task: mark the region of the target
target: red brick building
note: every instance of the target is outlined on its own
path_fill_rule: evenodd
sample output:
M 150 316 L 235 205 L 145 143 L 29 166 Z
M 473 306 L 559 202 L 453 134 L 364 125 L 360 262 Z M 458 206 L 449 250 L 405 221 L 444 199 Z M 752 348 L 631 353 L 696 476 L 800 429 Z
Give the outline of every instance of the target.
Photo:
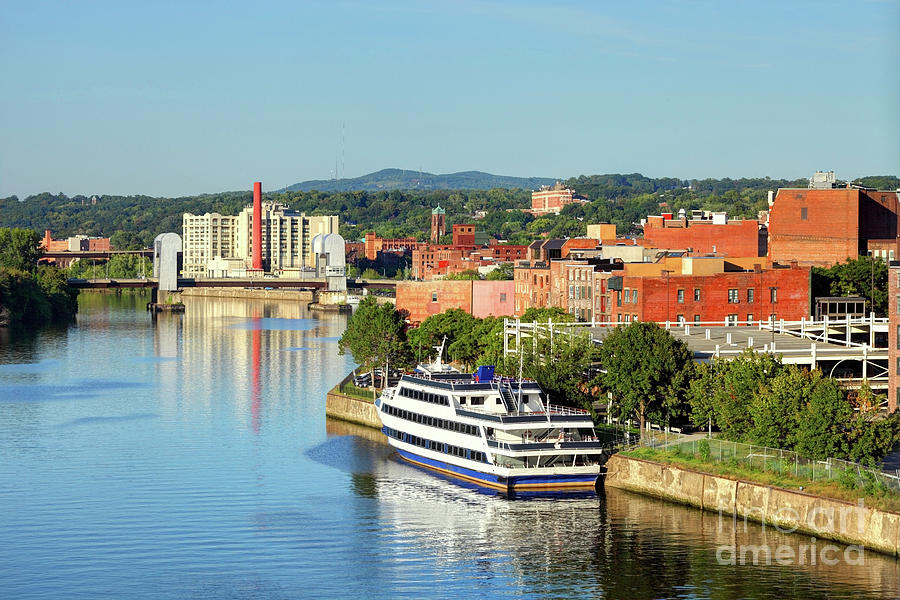
M 629 322 L 635 320 L 665 322 L 712 322 L 735 325 L 772 319 L 799 320 L 810 315 L 810 268 L 795 265 L 790 267 L 749 270 L 709 272 L 713 269 L 689 268 L 675 269 L 673 264 L 655 273 L 635 272 L 626 265 L 624 276 L 609 282 L 611 293 L 611 315 L 613 321 Z
M 854 188 L 816 189 L 787 188 L 778 190 L 769 212 L 769 258 L 774 261 L 796 260 L 805 265 L 828 266 L 866 254 L 869 250 L 885 252 L 889 260 L 900 256 L 898 244 L 900 209 L 897 192 Z
M 461 309 L 479 318 L 490 316 L 512 316 L 514 312 L 515 286 L 514 281 L 446 280 L 438 280 L 429 282 L 414 282 L 404 281 L 398 282 L 396 290 L 396 309 L 408 311 L 408 321 L 413 324 L 420 323 L 431 315 L 439 314 L 449 309 L 456 308 Z
M 519 245 L 493 244 L 486 246 L 464 245 L 424 245 L 412 251 L 412 274 L 413 278 L 426 281 L 469 270 L 475 270 L 482 266 L 487 266 L 501 262 L 513 262 L 524 259 L 527 255 L 527 246 Z
M 900 403 L 900 262 L 895 261 L 890 264 L 888 271 L 888 316 L 889 322 L 888 335 L 889 341 L 888 350 L 889 354 L 888 361 L 888 390 L 887 399 L 889 412 L 895 411 Z
M 757 220 L 728 219 L 723 212 L 707 218 L 691 219 L 684 218 L 672 219 L 671 215 L 653 216 L 647 217 L 643 230 L 643 238 L 640 242 L 642 246 L 664 249 L 688 249 L 695 254 L 715 254 L 728 257 L 753 257 L 766 256 L 766 229 L 761 229 Z
M 366 259 L 371 260 L 376 260 L 379 253 L 384 252 L 390 252 L 396 254 L 404 254 L 409 253 L 418 248 L 426 244 L 423 242 L 419 242 L 413 237 L 390 239 L 381 238 L 373 232 L 369 232 L 365 234 L 364 249 L 364 254 Z
M 431 243 L 436 244 L 440 241 L 440 237 L 446 234 L 446 210 L 438 206 L 432 210 L 430 239 Z
M 532 207 L 530 212 L 536 216 L 544 214 L 559 214 L 562 208 L 567 205 L 577 202 L 586 203 L 587 199 L 574 193 L 574 191 L 557 182 L 554 186 L 543 186 L 537 191 L 532 191 Z

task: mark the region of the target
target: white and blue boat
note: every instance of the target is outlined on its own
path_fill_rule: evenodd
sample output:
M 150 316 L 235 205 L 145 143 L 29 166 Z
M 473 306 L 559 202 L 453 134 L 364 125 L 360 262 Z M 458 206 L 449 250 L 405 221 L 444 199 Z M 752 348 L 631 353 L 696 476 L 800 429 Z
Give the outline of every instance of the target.
M 598 440 L 591 416 L 587 411 L 549 404 L 546 395 L 535 381 L 494 377 L 494 367 L 479 367 L 475 374 L 464 374 L 441 364 L 439 353 L 434 365 L 418 367 L 414 373 L 403 375 L 397 385 L 385 389 L 375 404 L 383 425 L 382 431 L 401 457 L 409 462 L 451 476 L 510 493 L 518 491 L 558 491 L 595 489 L 605 458 L 603 444 Z

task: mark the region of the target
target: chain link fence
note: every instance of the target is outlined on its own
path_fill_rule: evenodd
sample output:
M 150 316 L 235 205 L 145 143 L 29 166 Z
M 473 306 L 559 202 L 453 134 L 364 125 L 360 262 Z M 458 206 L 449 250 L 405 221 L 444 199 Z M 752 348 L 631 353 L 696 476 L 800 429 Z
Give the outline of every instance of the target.
M 880 489 L 900 494 L 900 471 L 887 472 L 861 464 L 834 458 L 822 459 L 810 459 L 791 451 L 718 439 L 661 432 L 650 432 L 641 437 L 632 436 L 627 445 L 623 445 L 623 449 L 633 449 L 644 447 L 695 457 L 706 462 L 719 463 L 747 468 L 757 471 L 788 475 L 813 481 L 835 481 L 850 489 Z

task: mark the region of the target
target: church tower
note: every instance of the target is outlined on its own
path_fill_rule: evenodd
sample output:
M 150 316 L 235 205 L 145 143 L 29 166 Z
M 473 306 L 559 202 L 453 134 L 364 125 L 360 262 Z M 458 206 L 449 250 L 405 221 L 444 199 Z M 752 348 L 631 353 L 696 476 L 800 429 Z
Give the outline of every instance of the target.
M 446 235 L 445 209 L 441 208 L 439 205 L 432 210 L 431 223 L 431 233 L 430 237 L 431 243 L 436 244 L 439 242 L 441 236 Z

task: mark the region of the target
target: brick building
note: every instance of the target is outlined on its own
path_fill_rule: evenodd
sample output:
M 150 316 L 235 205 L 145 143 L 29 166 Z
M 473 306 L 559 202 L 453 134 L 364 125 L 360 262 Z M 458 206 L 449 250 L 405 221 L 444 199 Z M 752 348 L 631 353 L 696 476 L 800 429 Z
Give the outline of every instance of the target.
M 900 211 L 897 192 L 854 188 L 810 189 L 784 188 L 778 190 L 769 211 L 769 258 L 774 261 L 798 260 L 802 265 L 829 266 L 866 254 L 871 251 L 885 254 L 888 261 L 900 256 L 898 241 Z
M 371 260 L 376 260 L 380 252 L 389 252 L 395 254 L 408 254 L 420 247 L 426 244 L 418 241 L 413 237 L 389 239 L 379 237 L 373 232 L 369 232 L 365 234 L 364 243 L 364 254 L 366 259 Z
M 439 243 L 441 237 L 446 234 L 446 211 L 438 205 L 432 210 L 430 238 L 431 243 L 435 244 Z
M 469 245 L 424 245 L 412 251 L 412 274 L 413 278 L 426 281 L 469 270 L 476 270 L 482 266 L 487 266 L 503 262 L 514 262 L 526 258 L 528 247 L 523 245 L 494 244 L 485 246 Z
M 895 411 L 900 403 L 900 261 L 891 261 L 888 271 L 888 317 L 889 321 L 888 336 L 889 340 L 888 351 L 888 390 L 887 399 L 889 412 Z
M 516 285 L 516 315 L 522 315 L 529 308 L 558 307 L 575 316 L 578 320 L 603 322 L 609 320 L 608 280 L 617 273 L 621 273 L 623 267 L 622 263 L 593 259 L 591 260 L 554 260 L 548 266 L 544 263 L 521 263 L 514 269 L 514 281 Z
M 512 316 L 514 313 L 515 281 L 451 280 L 437 280 L 428 282 L 416 282 L 404 281 L 398 282 L 396 290 L 396 309 L 408 311 L 407 321 L 417 325 L 430 316 L 455 308 L 461 309 L 474 316 L 481 318 L 489 316 Z
M 532 191 L 532 207 L 530 212 L 536 216 L 547 214 L 559 214 L 562 208 L 567 205 L 578 202 L 584 203 L 589 202 L 585 197 L 575 194 L 573 190 L 566 187 L 562 184 L 558 182 L 552 186 L 541 186 L 540 190 Z
M 641 245 L 665 249 L 686 249 L 695 254 L 716 254 L 728 257 L 753 257 L 766 256 L 767 231 L 760 227 L 758 220 L 727 219 L 726 213 L 712 213 L 709 217 L 702 215 L 689 219 L 685 217 L 674 219 L 668 214 L 657 216 L 648 216 L 644 224 Z
M 714 322 L 734 325 L 772 319 L 799 320 L 810 315 L 810 269 L 793 264 L 789 267 L 765 268 L 761 265 L 735 264 L 722 258 L 685 258 L 669 261 L 660 265 L 626 265 L 622 278 L 610 280 L 612 320 L 626 322 L 635 320 L 665 322 Z M 635 267 L 662 267 L 655 270 Z

